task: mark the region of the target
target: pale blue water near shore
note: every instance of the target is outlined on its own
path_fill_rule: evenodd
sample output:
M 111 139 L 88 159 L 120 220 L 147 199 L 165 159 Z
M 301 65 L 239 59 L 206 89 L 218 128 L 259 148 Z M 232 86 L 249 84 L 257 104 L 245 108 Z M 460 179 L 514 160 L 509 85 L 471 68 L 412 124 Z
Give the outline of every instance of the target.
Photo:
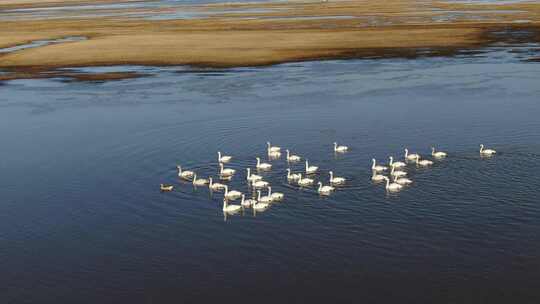
M 149 73 L 151 77 L 109 82 L 72 82 L 65 79 L 11 81 L 0 85 L 0 246 L 2 303 L 160 303 L 257 302 L 478 303 L 537 303 L 540 297 L 537 287 L 540 276 L 540 212 L 539 197 L 540 143 L 539 64 L 521 61 L 530 50 L 493 48 L 487 53 L 444 58 L 357 60 L 293 63 L 261 68 L 207 69 L 140 67 L 120 68 Z M 274 167 L 267 177 L 277 191 L 285 192 L 285 200 L 254 216 L 251 210 L 223 219 L 220 196 L 176 179 L 175 165 L 179 163 L 205 176 L 216 175 L 216 150 L 235 156 L 229 166 L 240 171 L 229 185 L 246 192 L 244 167 L 253 166 L 257 155 L 263 156 L 266 140 L 306 157 L 324 171 L 319 178 L 326 182 L 328 169 L 350 181 L 328 198 L 320 198 L 313 189 L 304 190 L 288 185 L 284 176 L 285 160 L 273 161 Z M 370 183 L 370 158 L 386 161 L 389 155 L 400 156 L 404 147 L 427 155 L 432 144 L 449 153 L 449 157 L 428 169 L 408 168 L 413 185 L 396 194 L 388 195 L 382 186 Z M 498 150 L 497 157 L 480 159 L 477 146 L 481 143 Z M 337 157 L 330 150 L 334 140 L 350 146 L 351 152 Z M 176 188 L 172 193 L 159 193 L 159 182 L 172 183 Z M 86 71 L 120 69 L 116 68 L 93 68 Z

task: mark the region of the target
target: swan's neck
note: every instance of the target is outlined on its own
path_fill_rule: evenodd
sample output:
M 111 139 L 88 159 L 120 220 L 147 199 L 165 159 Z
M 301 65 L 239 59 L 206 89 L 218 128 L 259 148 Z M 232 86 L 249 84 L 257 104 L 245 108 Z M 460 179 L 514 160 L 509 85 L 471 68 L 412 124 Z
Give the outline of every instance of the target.
M 322 188 L 322 184 L 320 182 L 319 185 L 318 191 L 320 192 Z
M 287 154 L 287 158 L 289 158 L 290 157 L 290 153 L 288 149 L 286 152 Z
M 243 195 L 242 194 L 241 204 L 243 204 L 245 200 L 245 196 Z
M 305 165 L 306 167 L 306 171 L 309 166 L 308 162 L 306 159 Z
M 228 186 L 225 185 L 225 197 L 228 193 Z
M 178 168 L 178 173 L 181 174 L 182 172 L 181 166 L 176 167 Z
M 435 149 L 436 148 L 432 147 L 432 155 L 436 154 L 435 153 Z
M 261 196 L 261 192 L 259 191 L 257 191 L 258 195 L 257 200 L 260 201 Z
M 268 187 L 268 196 L 272 195 L 271 194 L 271 187 Z
M 482 152 L 484 148 L 484 147 L 482 144 L 480 147 L 480 152 Z
M 211 177 L 209 179 L 209 187 L 211 187 L 213 183 L 213 181 Z
M 195 174 L 194 173 L 193 179 L 193 183 L 195 183 L 197 175 Z
M 374 158 L 372 161 L 372 169 L 374 169 L 376 165 L 376 161 Z
M 226 210 L 227 208 L 227 202 L 225 199 L 223 202 L 223 210 Z
M 222 153 L 218 152 L 218 158 L 221 159 L 221 154 Z
M 330 179 L 332 182 L 333 178 L 333 172 L 330 172 Z
M 222 163 L 220 163 L 220 164 L 220 171 L 222 174 L 224 167 Z
M 261 165 L 260 164 L 260 160 L 261 159 L 257 158 L 257 166 Z
M 250 172 L 250 168 L 247 168 L 247 179 L 249 179 L 251 175 Z
M 392 166 L 393 162 L 393 158 L 391 155 L 390 160 L 390 166 Z
M 387 180 L 386 178 L 386 188 L 389 188 L 389 183 L 390 183 L 388 178 Z
M 409 156 L 408 155 L 408 149 L 405 149 L 405 157 Z

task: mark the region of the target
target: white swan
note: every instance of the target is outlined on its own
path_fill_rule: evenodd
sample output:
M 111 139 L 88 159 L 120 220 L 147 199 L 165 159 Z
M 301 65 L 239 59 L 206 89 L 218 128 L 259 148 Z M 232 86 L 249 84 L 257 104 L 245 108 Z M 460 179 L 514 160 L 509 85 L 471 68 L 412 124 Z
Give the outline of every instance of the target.
M 496 151 L 492 149 L 484 149 L 484 145 L 482 143 L 480 146 L 480 154 L 483 155 L 491 155 L 496 154 Z
M 193 185 L 198 186 L 202 186 L 208 183 L 208 180 L 206 179 L 197 179 L 197 175 L 195 174 L 194 174 L 193 181 L 192 180 Z
M 287 179 L 290 180 L 294 181 L 299 179 L 301 178 L 301 174 L 295 173 L 291 174 L 291 169 L 289 168 L 285 169 L 287 170 Z
M 302 178 L 301 174 L 300 173 L 300 177 L 298 181 L 297 180 L 298 185 L 303 186 L 308 186 L 313 184 L 314 182 L 314 180 L 309 178 Z
M 330 178 L 330 183 L 334 185 L 344 184 L 346 180 L 345 178 L 341 177 L 334 177 L 334 176 L 332 171 L 329 172 Z
M 276 160 L 274 159 L 279 159 L 281 156 L 281 152 L 277 152 L 269 151 L 268 153 L 269 159 Z
M 242 193 L 238 191 L 234 190 L 229 191 L 227 185 L 225 185 L 225 190 L 224 197 L 231 200 L 234 200 L 241 197 L 242 195 Z
M 279 192 L 276 192 L 272 193 L 271 187 L 268 187 L 268 197 L 269 195 L 272 199 L 272 201 L 279 201 L 283 199 L 284 198 L 284 194 Z
M 271 196 L 267 195 L 265 196 L 261 196 L 261 191 L 259 191 L 261 190 L 257 191 L 258 195 L 257 201 L 261 203 L 265 203 L 268 204 L 272 202 L 272 200 Z
M 372 170 L 378 172 L 384 171 L 387 170 L 387 167 L 378 165 L 376 165 L 376 161 L 373 157 L 372 162 Z
M 427 160 L 420 160 L 418 155 L 416 159 L 416 164 L 422 166 L 428 166 L 433 165 L 433 161 Z
M 287 161 L 292 162 L 296 162 L 301 160 L 301 157 L 297 155 L 291 155 L 289 150 L 288 149 L 286 150 L 287 156 Z
M 258 192 L 258 200 L 260 201 L 253 204 L 252 203 L 252 208 L 255 210 L 264 210 L 269 207 L 269 203 L 265 202 L 260 202 L 261 194 L 259 190 Z
M 229 205 L 226 199 L 224 199 L 223 202 L 223 211 L 228 213 L 232 213 L 237 212 L 242 208 L 240 205 Z
M 391 172 L 390 171 L 391 176 L 398 177 L 403 177 L 407 175 L 407 173 L 403 171 L 395 171 L 395 167 L 392 167 Z
M 226 169 L 224 168 L 224 164 L 222 163 L 220 163 L 220 175 L 222 176 L 229 177 L 235 174 L 236 170 L 228 168 Z
M 269 186 L 269 183 L 265 181 L 261 180 L 257 181 L 252 182 L 252 186 L 256 189 L 258 189 L 265 188 Z
M 388 177 L 383 178 L 386 180 L 386 184 L 385 188 L 389 191 L 397 191 L 401 190 L 403 186 L 397 183 L 390 183 L 390 181 Z
M 222 157 L 221 152 L 218 151 L 217 154 L 218 152 L 218 162 L 223 163 L 227 163 L 231 161 L 232 157 L 231 156 L 223 155 Z
M 447 156 L 447 153 L 445 152 L 440 151 L 436 152 L 434 147 L 431 147 L 432 151 L 432 156 L 436 157 L 437 158 L 443 158 Z
M 403 185 L 411 184 L 412 182 L 413 181 L 409 179 L 404 177 L 394 177 L 394 182 L 398 184 Z
M 251 172 L 250 168 L 247 168 L 247 180 L 251 182 L 262 180 L 263 177 L 259 175 L 253 174 L 251 174 Z
M 305 164 L 305 168 L 306 174 L 312 174 L 317 172 L 318 168 L 317 166 L 309 166 L 308 160 L 306 158 Z
M 401 168 L 406 166 L 407 165 L 403 162 L 399 162 L 401 161 L 394 162 L 393 156 L 390 156 L 389 158 L 390 160 L 389 165 L 390 167 Z
M 178 172 L 178 176 L 185 179 L 188 179 L 193 177 L 194 173 L 193 171 L 183 171 L 180 165 L 177 165 Z
M 242 193 L 242 197 L 240 205 L 244 207 L 249 207 L 255 205 L 257 201 L 253 199 L 245 199 L 245 195 L 243 194 Z
M 318 182 L 319 187 L 317 191 L 319 192 L 317 193 L 324 195 L 329 195 L 333 190 L 334 192 L 335 188 L 331 186 L 325 185 L 324 187 L 323 184 L 320 182 Z
M 256 167 L 258 169 L 264 170 L 268 170 L 271 169 L 272 165 L 268 163 L 261 163 L 260 158 L 258 157 L 255 159 L 257 160 Z
M 334 143 L 334 152 L 346 152 L 348 151 L 348 147 L 343 145 L 338 145 L 335 141 Z
M 403 149 L 405 150 L 405 158 L 408 160 L 415 160 L 418 155 L 419 157 L 419 154 L 412 153 L 414 154 L 409 154 L 409 152 L 407 148 Z
M 218 190 L 222 190 L 225 189 L 225 185 L 220 183 L 213 183 L 213 180 L 211 176 L 209 179 L 209 189 L 214 191 Z
M 167 191 L 165 192 L 172 191 L 174 187 L 175 186 L 171 185 L 160 184 L 160 190 L 163 191 Z
M 383 175 L 377 174 L 377 172 L 375 170 L 371 171 L 373 172 L 371 180 L 372 179 L 374 181 L 380 181 L 384 180 L 385 176 Z
M 270 142 L 267 142 L 267 150 L 269 153 L 272 152 L 280 152 L 281 150 L 281 148 L 277 146 L 271 146 Z

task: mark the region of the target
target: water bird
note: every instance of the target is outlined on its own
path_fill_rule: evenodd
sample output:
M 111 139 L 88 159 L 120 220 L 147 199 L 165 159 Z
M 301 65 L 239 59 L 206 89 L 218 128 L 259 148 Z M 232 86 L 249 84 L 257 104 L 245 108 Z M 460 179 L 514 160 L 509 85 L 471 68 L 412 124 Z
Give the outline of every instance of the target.
M 298 185 L 303 186 L 308 186 L 313 184 L 314 182 L 314 180 L 310 178 L 302 178 L 301 174 L 300 173 L 300 177 L 298 181 L 297 180 Z
M 373 157 L 372 162 L 372 170 L 379 172 L 387 170 L 387 167 L 379 165 L 376 165 L 376 161 Z
M 306 158 L 305 164 L 305 168 L 306 174 L 312 174 L 317 172 L 318 168 L 317 166 L 309 166 L 308 160 Z
M 206 179 L 197 179 L 197 175 L 195 174 L 194 174 L 193 181 L 192 180 L 193 185 L 198 186 L 202 186 L 208 183 L 208 180 Z
M 242 195 L 242 193 L 238 191 L 234 190 L 229 191 L 227 185 L 225 185 L 225 190 L 224 197 L 231 200 L 234 200 L 241 197 Z
M 412 182 L 413 181 L 409 179 L 404 177 L 394 177 L 394 182 L 398 184 L 403 185 L 411 184 Z
M 393 168 L 392 166 L 391 173 L 390 171 L 391 176 L 398 177 L 403 177 L 407 175 L 407 173 L 403 171 L 396 171 L 394 166 Z
M 231 161 L 232 157 L 231 156 L 223 155 L 222 157 L 221 152 L 218 151 L 217 154 L 218 152 L 218 162 L 221 163 L 227 163 Z
M 185 170 L 183 171 L 180 165 L 177 165 L 178 175 L 181 178 L 185 179 L 189 179 L 193 177 L 194 173 L 193 171 L 189 171 Z
M 297 173 L 291 173 L 291 169 L 289 168 L 286 169 L 287 173 L 287 179 L 290 180 L 294 181 L 299 179 L 301 178 L 301 174 Z
M 436 147 L 431 147 L 432 151 L 431 155 L 437 158 L 443 158 L 447 156 L 447 153 L 446 152 L 438 151 L 436 153 L 435 148 Z
M 271 146 L 271 143 L 269 142 L 267 142 L 267 150 L 269 153 L 272 152 L 280 152 L 281 150 L 281 148 L 277 146 Z
M 345 178 L 341 177 L 334 177 L 333 172 L 334 171 L 329 171 L 330 179 L 330 183 L 334 185 L 344 184 L 346 180 Z
M 490 156 L 491 155 L 496 154 L 496 151 L 492 149 L 484 149 L 484 145 L 482 143 L 480 146 L 480 153 L 481 155 L 485 155 L 486 157 L 486 155 Z
M 252 182 L 252 186 L 256 189 L 258 189 L 265 188 L 269 186 L 269 183 L 265 181 L 261 180 L 257 181 Z
M 173 185 L 160 184 L 160 190 L 165 192 L 172 191 L 174 187 Z
M 343 145 L 338 145 L 337 142 L 334 142 L 334 152 L 346 152 L 348 151 L 348 147 Z
M 226 168 L 225 170 L 223 163 L 220 163 L 220 175 L 222 176 L 229 177 L 235 174 L 236 170 L 234 169 Z
M 257 203 L 257 201 L 253 199 L 245 199 L 245 195 L 243 193 L 242 195 L 241 201 L 240 205 L 244 207 L 248 207 L 252 206 Z
M 224 198 L 223 203 L 223 211 L 229 213 L 234 213 L 239 211 L 242 207 L 239 205 L 232 205 L 234 204 L 229 205 L 226 198 L 225 200 Z
M 267 209 L 269 207 L 269 203 L 263 202 L 260 201 L 261 195 L 260 191 L 258 191 L 258 201 L 256 201 L 253 205 L 252 203 L 252 207 L 254 210 L 258 210 L 258 211 Z
M 265 203 L 268 204 L 272 202 L 272 200 L 271 196 L 267 195 L 265 196 L 261 196 L 261 191 L 259 190 L 257 191 L 258 195 L 257 201 L 261 203 Z
M 272 165 L 268 163 L 261 163 L 260 158 L 258 157 L 255 159 L 257 160 L 256 167 L 258 169 L 264 170 L 268 170 L 271 169 Z
M 416 159 L 416 164 L 422 166 L 428 166 L 433 165 L 433 161 L 427 160 L 420 160 L 420 158 L 418 155 Z
M 292 162 L 296 162 L 301 160 L 301 157 L 297 155 L 290 154 L 290 152 L 287 148 L 286 153 L 287 157 L 287 161 Z
M 284 198 L 284 194 L 279 192 L 276 192 L 272 193 L 272 189 L 269 185 L 268 190 L 268 197 L 269 195 L 272 199 L 272 201 L 279 201 L 283 199 Z
M 372 171 L 373 175 L 372 173 L 372 178 L 370 178 L 374 181 L 380 181 L 384 180 L 385 176 L 383 175 L 378 174 L 377 171 L 374 170 Z
M 328 195 L 333 191 L 336 189 L 332 186 L 324 185 L 320 182 L 318 182 L 319 187 L 317 191 L 319 192 L 317 193 L 324 195 Z
M 251 174 L 251 172 L 250 168 L 247 168 L 247 180 L 251 182 L 262 180 L 263 177 L 259 175 L 253 174 Z
M 268 155 L 271 160 L 279 159 L 281 156 L 281 152 L 274 152 L 270 151 L 269 150 Z
M 406 166 L 407 165 L 403 162 L 398 161 L 394 162 L 393 156 L 390 156 L 389 159 L 390 160 L 389 165 L 390 167 L 401 168 Z
M 226 189 L 225 188 L 226 185 L 219 183 L 213 183 L 213 180 L 211 176 L 209 179 L 209 189 L 214 191 Z
M 409 151 L 406 147 L 404 150 L 405 150 L 405 159 L 409 160 L 413 160 L 414 161 L 419 154 L 414 153 L 410 154 L 409 155 Z
M 386 184 L 385 188 L 389 191 L 397 191 L 401 190 L 403 186 L 397 183 L 390 183 L 390 179 L 388 177 L 384 177 L 385 181 L 386 179 Z

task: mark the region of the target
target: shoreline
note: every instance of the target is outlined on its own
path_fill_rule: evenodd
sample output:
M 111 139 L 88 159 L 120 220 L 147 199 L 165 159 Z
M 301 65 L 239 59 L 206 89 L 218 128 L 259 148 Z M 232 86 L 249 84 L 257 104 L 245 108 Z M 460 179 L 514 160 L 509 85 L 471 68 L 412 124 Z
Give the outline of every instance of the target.
M 450 4 L 438 1 L 394 0 L 381 4 L 374 0 L 361 1 L 353 0 L 325 4 L 309 2 L 232 3 L 231 7 L 265 8 L 272 7 L 288 8 L 277 11 L 225 13 L 210 17 L 172 20 L 148 20 L 136 18 L 51 19 L 18 21 L 0 21 L 0 48 L 7 48 L 40 40 L 52 40 L 75 36 L 87 38 L 83 40 L 50 44 L 8 53 L 0 53 L 0 70 L 8 73 L 0 76 L 0 80 L 37 77 L 41 78 L 48 72 L 58 77 L 60 68 L 122 65 L 165 66 L 185 65 L 189 66 L 223 68 L 272 65 L 281 63 L 318 60 L 378 58 L 415 58 L 421 56 L 450 56 L 460 52 L 476 50 L 498 43 L 517 43 L 540 42 L 540 3 L 483 4 L 479 5 Z M 441 13 L 441 8 L 463 17 L 446 22 L 433 22 Z M 197 6 L 202 10 L 228 5 L 221 3 Z M 479 21 L 469 20 L 467 14 L 478 9 Z M 340 14 L 359 15 L 354 18 L 323 18 Z M 299 19 L 300 15 L 313 17 L 313 19 Z M 381 22 L 372 26 L 373 18 Z M 363 16 L 376 16 L 366 21 Z M 250 20 L 245 16 L 255 16 Z

